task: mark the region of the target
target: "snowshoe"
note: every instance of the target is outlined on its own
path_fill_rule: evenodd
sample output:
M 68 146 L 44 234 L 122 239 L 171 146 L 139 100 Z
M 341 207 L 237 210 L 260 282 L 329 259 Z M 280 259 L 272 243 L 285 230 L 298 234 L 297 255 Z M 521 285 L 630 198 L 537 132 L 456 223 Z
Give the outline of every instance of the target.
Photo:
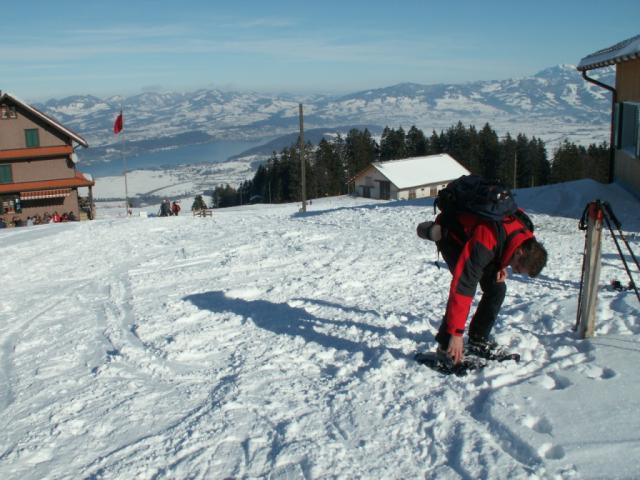
M 465 356 L 469 355 L 489 360 L 501 362 L 509 360 L 513 360 L 517 362 L 520 360 L 520 354 L 511 352 L 504 347 L 499 346 L 496 342 L 490 339 L 478 338 L 471 337 L 468 341 L 465 347 Z
M 415 354 L 414 358 L 417 362 L 445 375 L 449 375 L 453 374 L 457 376 L 464 376 L 470 371 L 476 370 L 485 367 L 488 363 L 487 361 L 478 357 L 465 357 L 461 363 L 455 364 L 446 352 L 439 348 L 434 352 L 419 352 Z

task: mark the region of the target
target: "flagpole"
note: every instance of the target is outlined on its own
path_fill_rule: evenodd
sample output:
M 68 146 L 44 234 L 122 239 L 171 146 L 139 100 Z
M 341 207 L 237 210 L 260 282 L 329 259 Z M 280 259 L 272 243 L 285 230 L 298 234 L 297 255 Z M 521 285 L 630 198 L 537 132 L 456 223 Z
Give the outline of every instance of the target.
M 125 130 L 123 127 L 122 132 L 122 136 L 121 153 L 123 162 L 124 170 L 125 197 L 125 217 L 129 216 L 128 194 L 127 173 L 127 163 L 125 153 Z M 122 104 L 121 106 L 121 115 L 123 115 Z

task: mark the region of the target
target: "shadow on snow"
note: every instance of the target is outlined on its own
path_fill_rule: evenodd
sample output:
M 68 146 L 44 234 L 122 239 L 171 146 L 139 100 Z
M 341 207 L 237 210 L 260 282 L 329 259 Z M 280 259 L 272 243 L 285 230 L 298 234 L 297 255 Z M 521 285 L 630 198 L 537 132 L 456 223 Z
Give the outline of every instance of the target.
M 184 300 L 191 303 L 200 309 L 215 312 L 230 312 L 252 320 L 256 326 L 280 335 L 296 336 L 324 347 L 347 351 L 353 354 L 361 352 L 366 363 L 387 352 L 397 359 L 407 359 L 412 357 L 413 352 L 406 354 L 402 350 L 381 345 L 373 346 L 318 331 L 324 327 L 347 329 L 357 328 L 361 331 L 372 333 L 382 340 L 383 336 L 389 332 L 399 339 L 408 338 L 416 342 L 433 340 L 431 333 L 413 333 L 401 326 L 387 328 L 348 320 L 334 320 L 318 317 L 299 307 L 293 307 L 285 303 L 276 303 L 263 300 L 249 300 L 227 297 L 223 291 L 213 291 L 185 296 Z M 362 311 L 352 308 L 345 308 L 337 304 L 330 304 L 331 307 L 339 308 L 349 313 L 370 314 L 378 312 Z M 316 300 L 299 299 L 311 303 L 320 303 Z

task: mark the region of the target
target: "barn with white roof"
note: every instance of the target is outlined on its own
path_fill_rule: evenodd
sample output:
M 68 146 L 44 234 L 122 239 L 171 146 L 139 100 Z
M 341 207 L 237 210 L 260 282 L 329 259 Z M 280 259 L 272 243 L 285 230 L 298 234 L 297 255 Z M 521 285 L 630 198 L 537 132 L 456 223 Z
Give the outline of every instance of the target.
M 463 175 L 472 173 L 448 154 L 433 155 L 381 162 L 375 162 L 354 177 L 353 181 L 356 194 L 366 198 L 387 199 L 411 199 L 436 196 L 438 191 L 445 187 L 449 182 Z

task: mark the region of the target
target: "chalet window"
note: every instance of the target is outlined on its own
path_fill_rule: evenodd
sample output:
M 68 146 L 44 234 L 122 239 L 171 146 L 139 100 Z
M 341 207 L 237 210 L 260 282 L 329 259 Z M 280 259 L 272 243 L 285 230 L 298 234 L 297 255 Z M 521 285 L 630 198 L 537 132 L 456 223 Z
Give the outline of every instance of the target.
M 0 214 L 21 213 L 22 210 L 19 198 L 13 195 L 7 196 L 0 196 Z
M 9 164 L 10 165 L 4 164 L 6 165 L 0 165 L 0 184 L 2 184 L 13 183 L 11 165 Z
M 17 118 L 17 115 L 15 107 L 10 105 L 9 105 L 4 104 L 0 105 L 0 119 L 13 119 Z
M 26 147 L 38 147 L 40 146 L 39 135 L 38 129 L 25 129 L 25 135 Z
M 616 148 L 625 151 L 635 157 L 640 159 L 640 103 L 628 102 L 617 104 L 614 127 L 616 133 L 615 137 Z

